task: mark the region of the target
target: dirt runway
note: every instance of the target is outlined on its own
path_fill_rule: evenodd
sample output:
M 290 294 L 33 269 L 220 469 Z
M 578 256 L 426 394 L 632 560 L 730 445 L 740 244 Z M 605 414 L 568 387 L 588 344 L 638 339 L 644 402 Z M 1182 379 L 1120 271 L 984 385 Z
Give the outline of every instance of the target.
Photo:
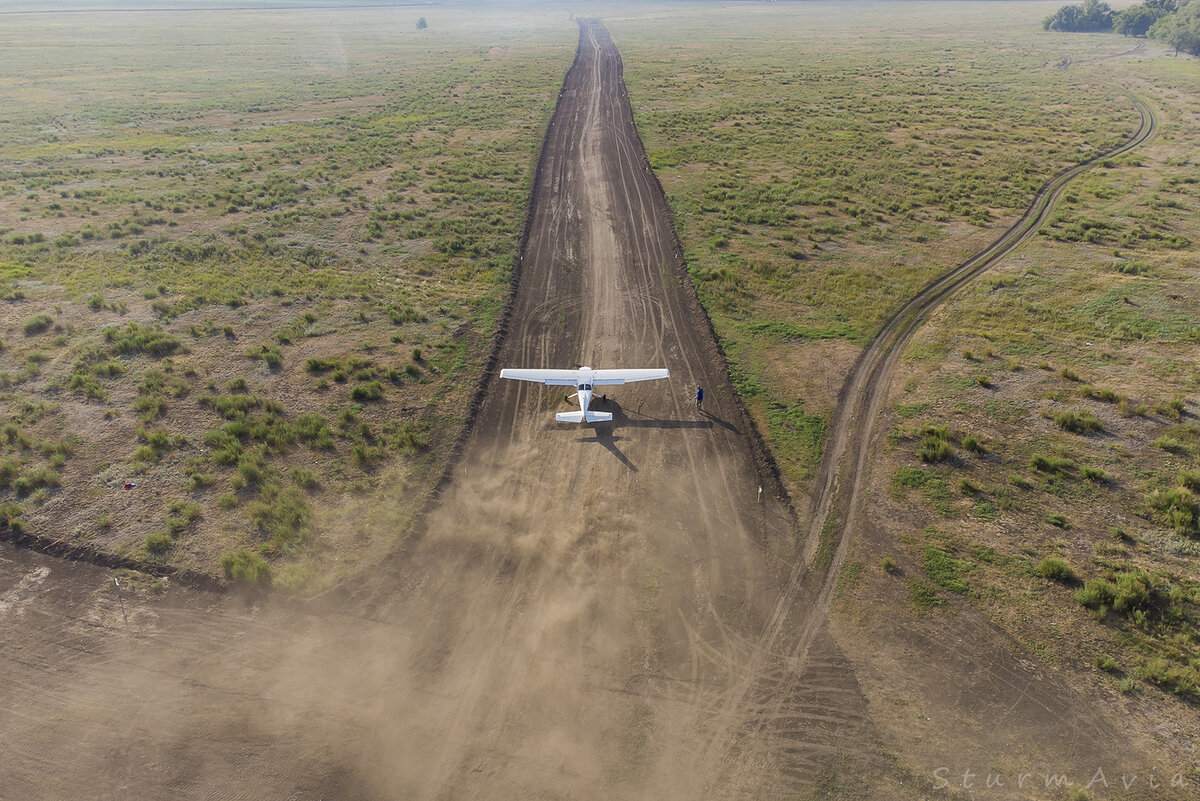
M 446 798 L 764 798 L 793 796 L 836 772 L 888 783 L 854 676 L 825 629 L 825 609 L 812 606 L 822 586 L 794 582 L 805 544 L 753 442 L 702 313 L 688 285 L 666 208 L 635 131 L 617 53 L 603 25 L 584 21 L 577 59 L 566 79 L 537 170 L 517 293 L 499 362 L 510 367 L 668 367 L 672 379 L 619 389 L 596 407 L 614 412 L 612 424 L 573 426 L 554 422 L 553 412 L 571 409 L 560 390 L 500 380 L 492 384 L 445 494 L 399 554 L 366 578 L 352 603 L 316 608 L 173 591 L 163 599 L 115 588 L 109 572 L 4 547 L 0 554 L 0 660 L 6 680 L 0 693 L 0 788 L 19 788 L 19 798 Z M 691 401 L 697 384 L 707 391 L 703 414 Z

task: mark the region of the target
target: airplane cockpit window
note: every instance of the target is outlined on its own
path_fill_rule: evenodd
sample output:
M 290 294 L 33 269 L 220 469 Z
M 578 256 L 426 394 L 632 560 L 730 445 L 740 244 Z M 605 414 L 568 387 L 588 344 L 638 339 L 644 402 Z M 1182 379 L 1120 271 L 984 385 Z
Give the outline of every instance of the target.
M 592 390 L 592 386 L 588 384 L 579 384 L 578 387 L 579 390 L 589 391 Z

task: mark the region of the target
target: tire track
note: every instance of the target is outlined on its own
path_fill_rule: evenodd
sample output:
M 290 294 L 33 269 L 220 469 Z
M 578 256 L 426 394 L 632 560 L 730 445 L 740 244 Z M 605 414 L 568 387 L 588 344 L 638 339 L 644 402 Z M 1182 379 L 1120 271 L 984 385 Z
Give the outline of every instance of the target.
M 905 345 L 935 310 L 1029 239 L 1052 214 L 1056 202 L 1067 184 L 1099 162 L 1131 151 L 1151 139 L 1158 131 L 1158 120 L 1152 108 L 1138 96 L 1129 95 L 1139 115 L 1138 127 L 1125 142 L 1061 173 L 1038 192 L 1024 215 L 993 243 L 929 285 L 905 304 L 887 323 L 858 360 L 845 383 L 813 495 L 813 509 L 804 557 L 795 567 L 790 582 L 775 607 L 768 627 L 748 658 L 743 684 L 725 700 L 729 706 L 722 712 L 728 732 L 746 731 L 762 736 L 780 716 L 787 700 L 795 697 L 811 664 L 810 652 L 826 625 L 840 572 L 865 503 L 865 492 L 869 482 L 870 456 L 876 441 L 875 425 L 886 399 Z M 733 752 L 744 759 L 742 739 L 719 730 L 709 745 L 707 762 L 728 763 Z M 782 659 L 793 667 L 787 677 L 771 676 L 770 666 Z M 833 549 L 827 568 L 819 564 L 818 553 L 822 547 Z M 763 704 L 760 699 L 781 699 Z

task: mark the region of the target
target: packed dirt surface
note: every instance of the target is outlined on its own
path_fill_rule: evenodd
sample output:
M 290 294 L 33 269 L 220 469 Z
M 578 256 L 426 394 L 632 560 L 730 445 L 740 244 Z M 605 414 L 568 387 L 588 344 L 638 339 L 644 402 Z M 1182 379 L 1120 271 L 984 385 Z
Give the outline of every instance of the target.
M 666 207 L 637 137 L 616 51 L 603 25 L 584 21 L 577 60 L 567 76 L 538 167 L 520 275 L 500 367 L 667 367 L 672 379 L 619 389 L 593 407 L 613 412 L 613 423 L 584 426 L 555 423 L 553 413 L 572 409 L 560 390 L 514 382 L 494 382 L 442 502 L 391 561 L 361 581 L 347 612 L 172 592 L 157 601 L 149 589 L 114 586 L 112 573 L 13 550 L 3 550 L 5 691 L 1 783 L 28 798 L 54 798 L 86 786 L 90 796 L 265 798 L 632 798 L 767 797 L 801 791 L 834 769 L 878 775 L 858 687 L 816 616 L 799 655 L 782 641 L 796 628 L 780 604 L 799 555 L 796 523 L 752 437 L 704 317 L 689 287 Z M 695 387 L 706 388 L 704 411 L 694 408 Z

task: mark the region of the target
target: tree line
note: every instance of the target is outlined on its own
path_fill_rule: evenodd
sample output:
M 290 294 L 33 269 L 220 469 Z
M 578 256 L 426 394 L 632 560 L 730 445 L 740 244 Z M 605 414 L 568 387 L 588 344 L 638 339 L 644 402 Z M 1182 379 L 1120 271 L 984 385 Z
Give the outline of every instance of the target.
M 1103 0 L 1085 0 L 1081 5 L 1065 5 L 1042 22 L 1044 30 L 1079 32 L 1113 31 L 1126 36 L 1154 38 L 1165 42 L 1179 51 L 1200 56 L 1200 0 L 1147 0 L 1143 3 L 1115 12 Z

